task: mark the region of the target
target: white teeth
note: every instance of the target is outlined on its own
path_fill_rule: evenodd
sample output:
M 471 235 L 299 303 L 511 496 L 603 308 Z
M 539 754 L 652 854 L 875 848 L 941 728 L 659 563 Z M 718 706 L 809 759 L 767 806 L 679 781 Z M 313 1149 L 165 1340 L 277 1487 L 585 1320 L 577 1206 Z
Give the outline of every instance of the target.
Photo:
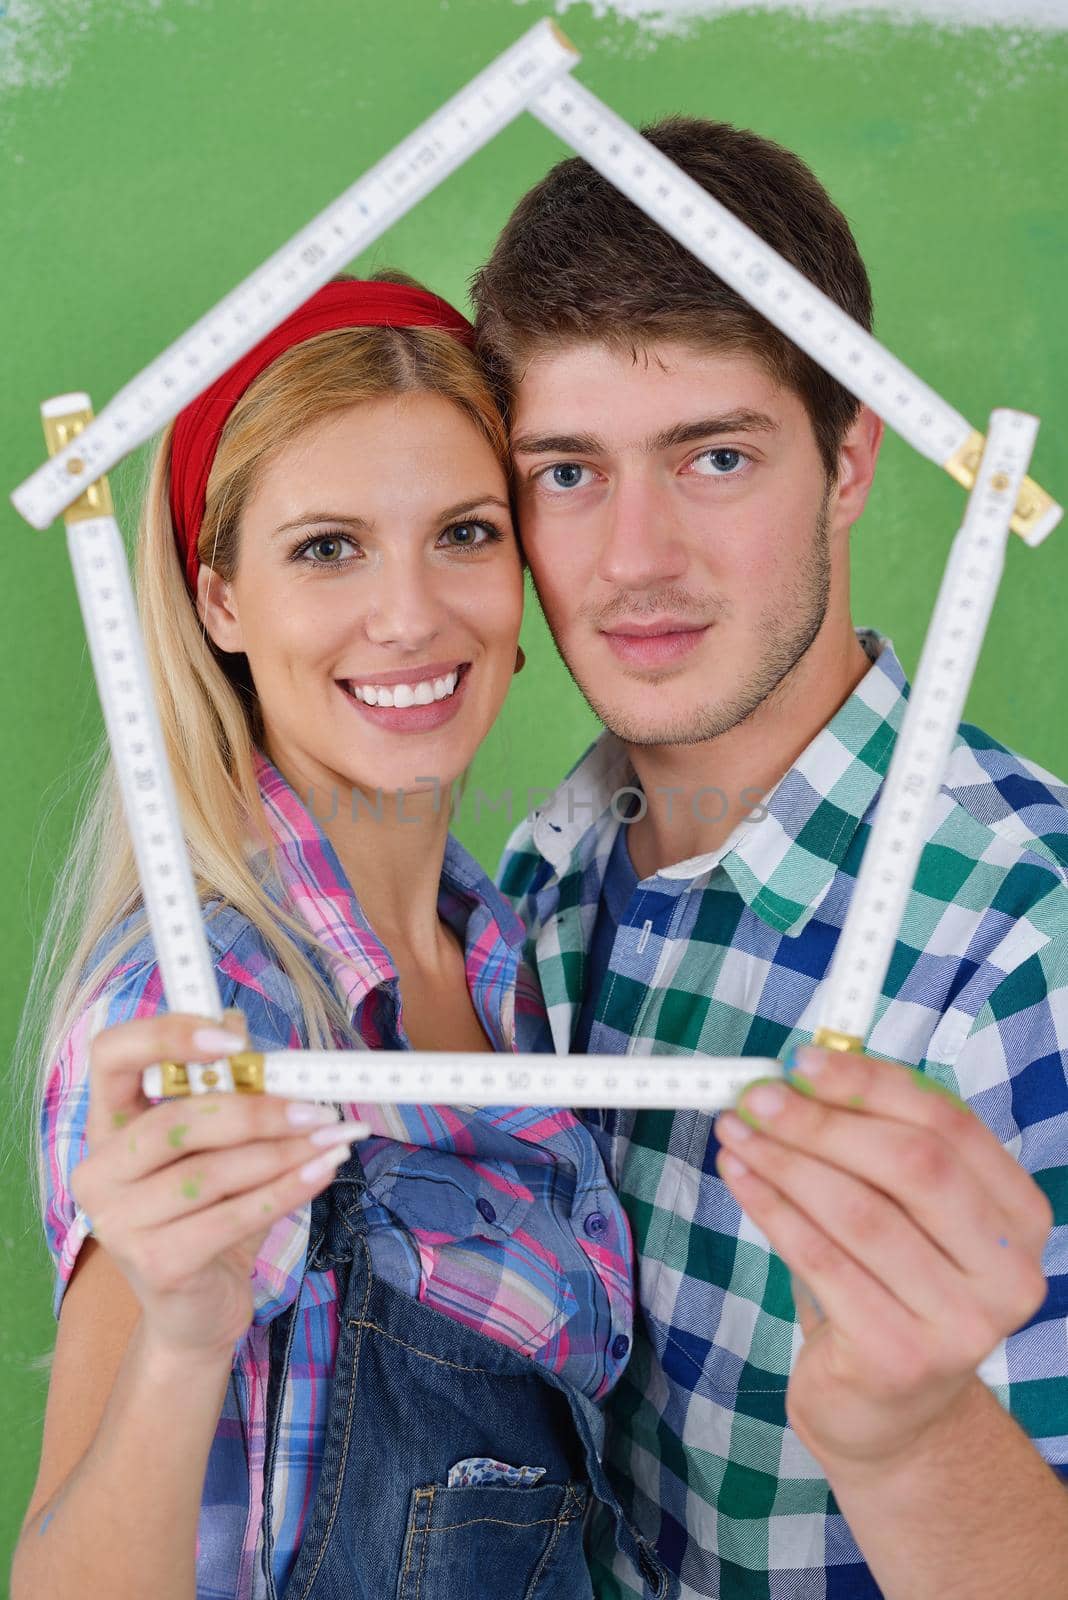
M 399 684 L 391 686 L 362 685 L 350 682 L 349 687 L 355 698 L 359 699 L 372 706 L 391 706 L 406 708 L 416 705 L 426 705 L 449 697 L 455 690 L 459 676 L 459 671 L 454 671 L 442 677 L 413 684 Z

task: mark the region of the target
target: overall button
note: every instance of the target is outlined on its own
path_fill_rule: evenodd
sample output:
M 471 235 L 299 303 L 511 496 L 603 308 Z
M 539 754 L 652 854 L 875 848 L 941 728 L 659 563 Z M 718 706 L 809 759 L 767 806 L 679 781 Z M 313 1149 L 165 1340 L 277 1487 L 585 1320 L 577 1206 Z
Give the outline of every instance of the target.
M 480 1197 L 476 1201 L 476 1208 L 481 1215 L 487 1222 L 491 1223 L 495 1222 L 497 1214 L 495 1209 L 489 1200 Z
M 630 1344 L 629 1338 L 624 1333 L 616 1336 L 611 1345 L 611 1355 L 616 1360 L 622 1360 L 629 1350 Z
M 584 1220 L 584 1229 L 590 1237 L 597 1238 L 605 1232 L 608 1226 L 608 1220 L 605 1214 L 596 1211 L 589 1214 Z

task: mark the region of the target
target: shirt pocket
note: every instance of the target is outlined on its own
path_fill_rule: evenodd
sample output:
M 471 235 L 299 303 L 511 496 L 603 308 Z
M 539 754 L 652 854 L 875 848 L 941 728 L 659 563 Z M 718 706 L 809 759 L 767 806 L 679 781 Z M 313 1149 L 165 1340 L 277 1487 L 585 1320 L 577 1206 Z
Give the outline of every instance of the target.
M 585 1483 L 573 1482 L 529 1487 L 486 1485 L 450 1489 L 434 1483 L 412 1490 L 396 1600 L 484 1600 L 488 1594 L 495 1600 L 592 1600 L 592 1588 L 583 1547 L 582 1530 L 589 1490 Z
M 450 1242 L 481 1236 L 492 1239 L 506 1238 L 521 1227 L 533 1204 L 533 1197 L 521 1182 L 517 1167 L 498 1159 L 480 1162 L 435 1148 L 411 1147 L 400 1151 L 393 1141 L 383 1141 L 383 1150 L 364 1163 L 369 1195 L 409 1230 Z
M 370 1248 L 377 1273 L 427 1306 L 454 1318 L 521 1353 L 537 1360 L 579 1310 L 576 1297 L 563 1266 L 545 1246 L 541 1204 L 523 1184 L 517 1168 L 504 1161 L 482 1162 L 419 1148 L 368 1171 Z M 396 1249 L 402 1240 L 414 1277 L 405 1282 Z

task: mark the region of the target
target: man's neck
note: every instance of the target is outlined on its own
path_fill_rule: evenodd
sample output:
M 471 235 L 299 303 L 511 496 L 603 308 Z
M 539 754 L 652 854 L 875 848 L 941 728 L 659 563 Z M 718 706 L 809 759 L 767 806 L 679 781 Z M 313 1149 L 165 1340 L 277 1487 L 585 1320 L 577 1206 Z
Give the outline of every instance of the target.
M 640 877 L 719 848 L 760 801 L 777 784 L 820 730 L 828 723 L 872 665 L 852 628 L 829 639 L 818 638 L 779 686 L 748 718 L 714 739 L 690 745 L 628 746 L 629 755 L 646 798 L 647 811 L 628 828 L 628 844 L 631 860 Z

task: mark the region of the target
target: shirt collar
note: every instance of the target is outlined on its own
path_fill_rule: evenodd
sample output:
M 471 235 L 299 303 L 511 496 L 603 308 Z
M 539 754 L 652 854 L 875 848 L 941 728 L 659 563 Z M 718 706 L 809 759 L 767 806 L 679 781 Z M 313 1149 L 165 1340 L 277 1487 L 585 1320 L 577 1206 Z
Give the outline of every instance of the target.
M 332 954 L 331 966 L 338 989 L 352 1016 L 371 990 L 398 977 L 388 953 L 371 928 L 328 836 L 278 769 L 258 748 L 254 753 L 255 770 L 269 828 L 276 847 L 279 875 L 271 876 L 265 848 L 254 852 L 249 863 L 256 870 L 266 891 L 291 914 L 299 918 Z M 463 846 L 451 836 L 446 841 L 438 910 L 463 937 L 469 960 L 475 943 L 485 944 L 486 937 L 501 937 L 511 950 L 520 951 L 524 938 L 523 927 L 513 908 Z
M 742 821 L 724 843 L 714 851 L 669 866 L 656 874 L 658 880 L 691 882 L 721 866 L 747 905 L 768 924 L 784 934 L 797 935 L 825 897 L 863 818 L 881 788 L 910 690 L 890 639 L 874 630 L 858 628 L 855 634 L 873 663 L 844 703 L 761 802 L 768 815 L 757 821 Z M 533 844 L 559 875 L 575 863 L 586 864 L 625 812 L 625 791 L 637 783 L 624 743 L 606 730 L 534 817 Z

